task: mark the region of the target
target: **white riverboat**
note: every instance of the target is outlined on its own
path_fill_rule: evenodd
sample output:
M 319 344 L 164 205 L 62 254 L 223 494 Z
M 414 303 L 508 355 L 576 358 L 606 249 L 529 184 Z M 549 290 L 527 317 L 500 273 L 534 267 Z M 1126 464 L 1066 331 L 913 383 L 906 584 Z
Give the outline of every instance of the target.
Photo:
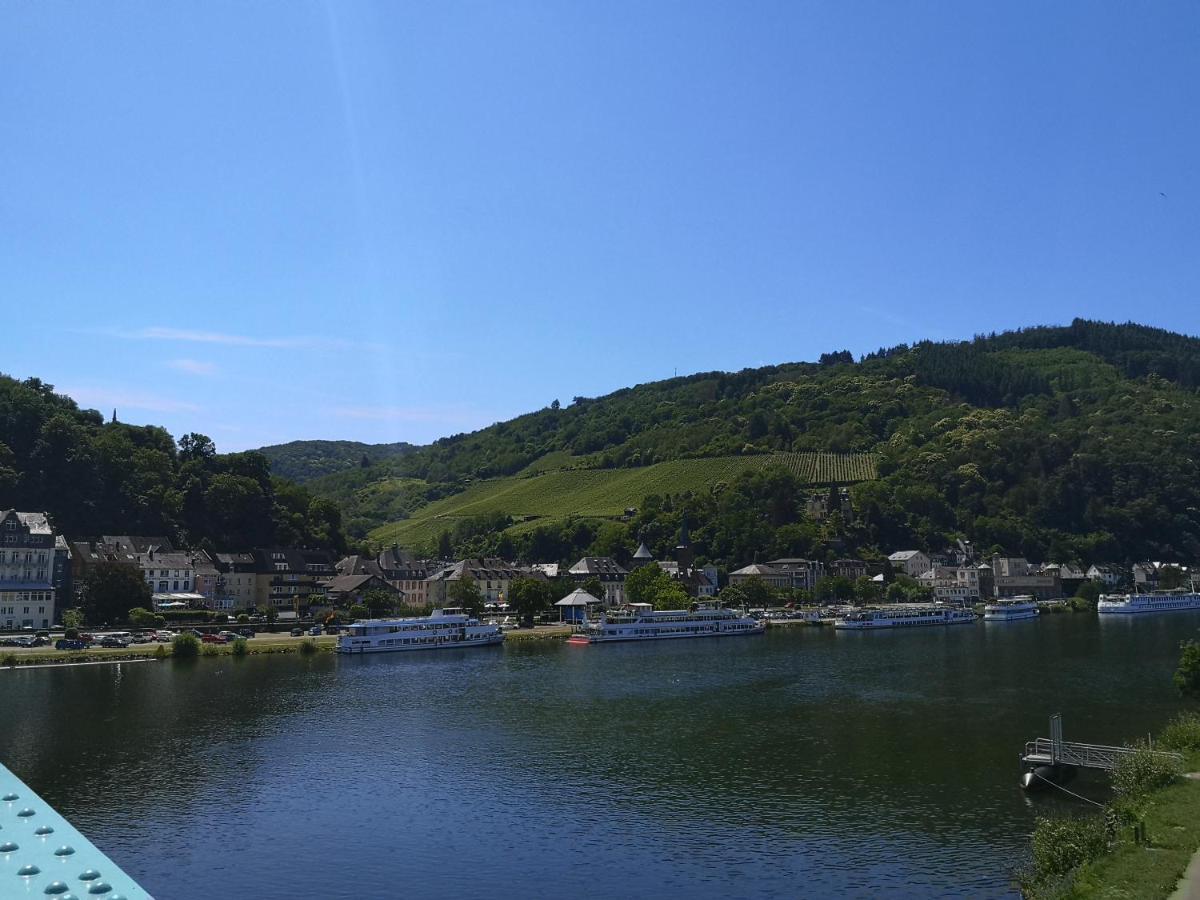
M 649 604 L 633 604 L 629 610 L 607 613 L 601 616 L 599 622 L 586 624 L 568 638 L 568 643 L 576 645 L 609 642 L 693 638 L 759 634 L 765 630 L 765 623 L 727 608 L 720 608 L 714 602 L 699 603 L 694 610 L 653 611 Z
M 1097 613 L 1102 614 L 1135 614 L 1171 611 L 1200 609 L 1200 593 L 1190 592 L 1153 592 L 1142 594 L 1114 595 L 1100 595 L 1097 605 Z
M 506 638 L 499 625 L 482 623 L 460 611 L 451 609 L 435 609 L 430 616 L 404 619 L 379 619 L 360 621 L 348 626 L 348 632 L 338 637 L 337 652 L 352 654 L 405 651 L 453 649 L 500 644 Z
M 843 617 L 835 620 L 834 627 L 838 629 L 851 630 L 873 630 L 887 628 L 904 628 L 938 626 L 976 622 L 977 616 L 973 610 L 964 608 L 935 606 L 923 606 L 921 607 L 901 607 L 893 609 L 872 609 L 860 610 L 848 613 Z
M 989 621 L 1012 621 L 1035 618 L 1039 615 L 1039 610 L 1035 599 L 1030 596 L 1018 596 L 1007 598 L 998 598 L 984 606 L 984 620 Z

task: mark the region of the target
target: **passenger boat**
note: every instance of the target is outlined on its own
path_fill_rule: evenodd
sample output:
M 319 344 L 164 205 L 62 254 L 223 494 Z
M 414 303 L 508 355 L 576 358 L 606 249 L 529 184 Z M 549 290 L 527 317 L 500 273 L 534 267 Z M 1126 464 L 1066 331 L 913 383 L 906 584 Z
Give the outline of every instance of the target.
M 403 651 L 453 649 L 500 644 L 506 638 L 498 625 L 484 624 L 459 610 L 447 609 L 435 609 L 430 616 L 404 619 L 379 619 L 360 621 L 348 626 L 347 633 L 338 637 L 337 652 L 352 654 Z
M 1013 621 L 1032 618 L 1036 618 L 1040 613 L 1036 602 L 1032 596 L 1018 596 L 1009 598 L 998 598 L 984 607 L 984 620 L 989 621 Z
M 935 606 L 924 607 L 903 607 L 895 609 L 872 609 L 850 612 L 843 617 L 835 620 L 834 627 L 838 629 L 851 630 L 872 630 L 886 628 L 905 628 L 972 623 L 978 618 L 972 609 Z
M 1101 614 L 1134 614 L 1195 609 L 1200 609 L 1200 594 L 1193 592 L 1189 593 L 1179 592 L 1153 592 L 1145 594 L 1113 595 L 1100 595 L 1097 605 L 1097 612 Z
M 578 645 L 610 642 L 692 638 L 760 634 L 765 630 L 765 623 L 727 608 L 719 608 L 715 602 L 699 603 L 691 610 L 653 611 L 649 604 L 633 604 L 629 609 L 603 614 L 598 623 L 587 623 L 568 638 L 568 643 Z

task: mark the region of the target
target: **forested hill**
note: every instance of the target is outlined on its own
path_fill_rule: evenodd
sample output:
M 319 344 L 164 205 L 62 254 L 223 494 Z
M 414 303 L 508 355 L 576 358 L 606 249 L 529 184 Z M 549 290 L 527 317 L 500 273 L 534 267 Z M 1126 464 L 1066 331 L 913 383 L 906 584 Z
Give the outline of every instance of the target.
M 352 533 L 386 541 L 396 535 L 380 525 L 419 515 L 433 500 L 471 488 L 490 524 L 466 508 L 446 513 L 438 526 L 450 532 L 456 550 L 527 549 L 537 523 L 496 497 L 482 497 L 481 479 L 510 494 L 511 480 L 559 472 L 628 470 L 673 460 L 760 457 L 773 453 L 870 454 L 880 476 L 853 486 L 855 520 L 812 522 L 805 516 L 806 483 L 768 465 L 719 482 L 685 486 L 677 477 L 664 491 L 665 507 L 654 521 L 633 520 L 622 536 L 605 526 L 611 544 L 661 532 L 664 536 L 686 508 L 700 554 L 730 563 L 750 552 L 802 554 L 831 548 L 868 554 L 898 547 L 940 547 L 959 535 L 986 549 L 1055 560 L 1200 559 L 1200 485 L 1196 462 L 1200 448 L 1200 340 L 1158 329 L 1075 320 L 1070 326 L 1033 328 L 956 343 L 923 343 L 880 350 L 856 362 L 847 352 L 825 354 L 820 361 L 724 373 L 706 373 L 624 389 L 600 398 L 575 398 L 468 435 L 456 435 L 386 461 L 317 480 L 311 488 L 342 503 Z M 600 526 L 593 522 L 564 553 L 595 545 Z M 736 494 L 745 501 L 722 510 Z
M 353 441 L 313 440 L 298 440 L 286 443 L 261 447 L 256 450 L 269 460 L 273 474 L 301 483 L 326 475 L 358 467 L 364 467 L 414 451 L 416 446 L 406 442 L 369 444 Z
M 272 476 L 266 456 L 253 452 L 218 455 L 214 443 L 202 434 L 187 434 L 177 443 L 164 428 L 106 422 L 96 410 L 84 410 L 36 378 L 20 381 L 0 374 L 0 507 L 49 512 L 55 529 L 74 539 L 109 534 L 166 535 L 181 546 L 239 550 L 276 544 L 343 551 L 345 544 L 339 507 L 288 481 Z

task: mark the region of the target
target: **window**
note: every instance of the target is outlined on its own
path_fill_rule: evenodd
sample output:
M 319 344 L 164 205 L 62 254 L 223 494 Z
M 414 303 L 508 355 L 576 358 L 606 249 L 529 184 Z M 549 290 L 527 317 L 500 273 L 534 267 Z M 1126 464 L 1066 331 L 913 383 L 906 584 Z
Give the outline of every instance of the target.
M 162 580 L 159 584 L 159 592 L 163 593 L 167 592 L 168 588 L 168 582 Z

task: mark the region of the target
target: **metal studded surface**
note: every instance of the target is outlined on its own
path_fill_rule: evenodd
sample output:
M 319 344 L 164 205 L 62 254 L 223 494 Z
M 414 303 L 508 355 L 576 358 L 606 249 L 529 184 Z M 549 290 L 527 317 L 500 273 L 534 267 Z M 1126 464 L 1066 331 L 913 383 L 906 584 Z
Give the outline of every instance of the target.
M 68 900 L 85 897 L 100 900 L 153 900 L 150 896 L 69 823 L 9 770 L 0 764 L 0 898 L 45 898 L 49 900 Z

